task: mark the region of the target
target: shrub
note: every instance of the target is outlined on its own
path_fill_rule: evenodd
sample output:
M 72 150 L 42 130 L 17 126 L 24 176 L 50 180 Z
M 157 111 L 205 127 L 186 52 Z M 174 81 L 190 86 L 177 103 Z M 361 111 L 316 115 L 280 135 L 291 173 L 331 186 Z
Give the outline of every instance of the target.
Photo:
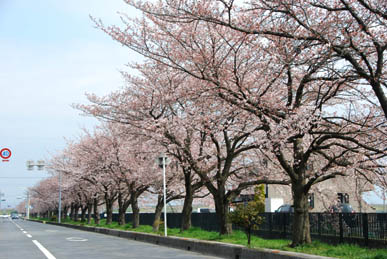
M 259 213 L 263 213 L 265 208 L 265 199 L 264 186 L 260 185 L 255 188 L 254 199 L 246 203 L 237 205 L 234 211 L 229 213 L 229 217 L 232 223 L 242 228 L 247 236 L 248 246 L 250 246 L 251 234 L 251 230 L 258 230 L 259 224 L 263 223 L 262 222 L 262 217 L 259 216 Z

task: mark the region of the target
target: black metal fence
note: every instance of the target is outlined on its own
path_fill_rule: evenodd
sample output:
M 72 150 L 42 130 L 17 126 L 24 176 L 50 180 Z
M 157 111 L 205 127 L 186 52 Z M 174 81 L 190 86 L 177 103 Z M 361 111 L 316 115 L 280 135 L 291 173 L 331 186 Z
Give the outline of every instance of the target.
M 219 226 L 218 219 L 215 213 L 192 213 L 191 220 L 192 226 L 197 227 L 209 231 L 219 231 Z M 167 224 L 169 228 L 180 228 L 181 224 L 182 217 L 181 213 L 168 213 L 167 218 Z M 140 225 L 152 225 L 154 220 L 154 213 L 140 213 Z M 125 218 L 126 222 L 132 222 L 134 216 L 130 213 L 126 213 Z M 113 214 L 113 221 L 118 221 L 118 214 Z M 163 213 L 161 218 L 163 221 Z
M 387 213 L 310 213 L 310 229 L 312 238 L 335 244 L 342 243 L 356 243 L 370 247 L 387 247 Z M 292 231 L 293 213 L 264 213 L 260 215 L 265 219 L 254 234 L 268 238 L 290 238 Z M 219 225 L 216 213 L 192 213 L 191 219 L 193 227 L 198 227 L 210 231 L 219 231 Z M 181 213 L 168 213 L 167 223 L 169 228 L 180 228 L 181 217 Z M 142 213 L 140 216 L 140 225 L 153 225 L 154 213 Z M 126 214 L 126 222 L 132 222 L 132 214 Z M 118 215 L 113 214 L 113 220 L 118 222 Z M 232 228 L 238 229 L 237 225 Z
M 310 225 L 310 231 L 313 238 L 322 240 L 323 241 L 336 244 L 345 242 L 350 243 L 356 243 L 371 247 L 387 247 L 387 213 L 309 213 Z M 261 215 L 265 218 L 264 219 L 257 234 L 275 238 L 277 237 L 290 238 L 292 231 L 292 223 L 294 215 L 293 213 L 265 213 Z

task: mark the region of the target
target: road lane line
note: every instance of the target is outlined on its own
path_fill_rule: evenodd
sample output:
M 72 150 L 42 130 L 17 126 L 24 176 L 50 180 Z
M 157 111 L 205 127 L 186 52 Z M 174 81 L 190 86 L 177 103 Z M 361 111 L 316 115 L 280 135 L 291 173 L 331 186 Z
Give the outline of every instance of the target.
M 31 238 L 33 237 L 29 234 L 27 234 L 27 237 Z
M 11 222 L 17 226 L 17 227 L 23 231 L 23 230 L 18 224 L 13 221 Z
M 89 240 L 84 238 L 78 237 L 68 237 L 70 238 L 66 238 L 66 240 L 71 241 L 80 242 L 84 242 Z
M 47 249 L 36 240 L 32 240 L 32 241 L 41 251 L 48 259 L 56 259 Z

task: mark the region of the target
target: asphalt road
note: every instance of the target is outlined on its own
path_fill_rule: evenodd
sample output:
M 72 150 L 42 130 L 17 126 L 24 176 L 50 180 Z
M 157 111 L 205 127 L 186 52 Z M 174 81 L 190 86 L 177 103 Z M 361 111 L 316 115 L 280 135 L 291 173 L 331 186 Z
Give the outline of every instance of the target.
M 21 220 L 12 220 L 4 218 L 0 218 L 0 259 L 86 259 L 90 258 L 97 259 L 136 258 L 144 259 L 149 258 L 164 258 L 189 259 L 218 258 L 187 251 L 160 246 L 96 233 L 81 231 L 73 229 Z

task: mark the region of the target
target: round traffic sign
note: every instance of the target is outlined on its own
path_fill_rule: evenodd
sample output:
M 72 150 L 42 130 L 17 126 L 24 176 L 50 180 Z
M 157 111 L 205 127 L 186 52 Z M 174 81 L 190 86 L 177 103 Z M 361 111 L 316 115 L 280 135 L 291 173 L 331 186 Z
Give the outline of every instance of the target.
M 10 149 L 6 148 L 4 148 L 0 150 L 0 156 L 2 159 L 6 159 L 10 158 L 12 153 Z

